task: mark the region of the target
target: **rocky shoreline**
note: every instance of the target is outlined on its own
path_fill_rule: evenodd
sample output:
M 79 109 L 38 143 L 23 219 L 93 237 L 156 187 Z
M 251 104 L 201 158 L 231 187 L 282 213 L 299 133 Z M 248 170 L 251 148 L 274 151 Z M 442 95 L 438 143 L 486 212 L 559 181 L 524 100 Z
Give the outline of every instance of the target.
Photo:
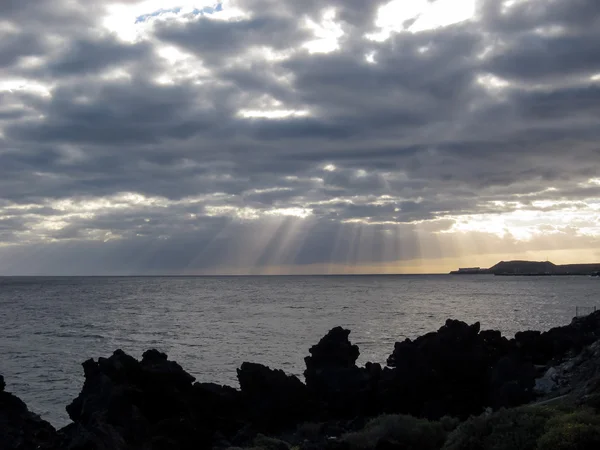
M 384 367 L 370 362 L 358 368 L 359 348 L 349 340 L 350 331 L 339 327 L 333 329 L 308 351 L 303 381 L 280 370 L 249 362 L 243 363 L 237 372 L 240 389 L 197 381 L 178 364 L 157 350 L 147 350 L 139 361 L 118 349 L 108 358 L 89 359 L 82 364 L 85 380 L 81 393 L 66 408 L 72 423 L 58 431 L 29 410 L 22 401 L 6 391 L 4 381 L 0 374 L 0 450 L 60 450 L 198 449 L 243 447 L 288 449 L 423 448 L 427 446 L 398 446 L 398 428 L 419 429 L 427 429 L 423 436 L 440 435 L 430 449 L 457 442 L 446 435 L 459 424 L 470 424 L 473 418 L 506 408 L 547 401 L 555 397 L 594 406 L 600 390 L 600 311 L 545 332 L 525 331 L 508 340 L 495 330 L 480 330 L 480 325 L 448 320 L 439 330 L 414 339 L 397 342 Z M 375 436 L 373 429 L 386 430 L 386 436 L 361 441 L 361 436 Z

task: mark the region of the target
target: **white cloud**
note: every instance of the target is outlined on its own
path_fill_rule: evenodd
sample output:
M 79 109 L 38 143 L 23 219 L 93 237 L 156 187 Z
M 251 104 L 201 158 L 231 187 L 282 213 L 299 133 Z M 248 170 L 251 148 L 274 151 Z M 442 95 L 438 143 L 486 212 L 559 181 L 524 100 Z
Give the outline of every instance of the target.
M 320 23 L 317 23 L 309 19 L 306 19 L 306 26 L 313 31 L 316 39 L 303 44 L 303 47 L 307 49 L 310 53 L 328 53 L 337 50 L 339 47 L 339 40 L 344 34 L 344 33 L 340 25 L 336 21 L 336 11 L 333 9 L 329 9 L 323 13 Z
M 475 16 L 476 8 L 476 0 L 438 0 L 434 2 L 427 0 L 393 0 L 380 8 L 376 22 L 376 26 L 380 28 L 379 32 L 366 36 L 378 42 L 387 39 L 392 31 L 408 31 L 416 33 L 441 27 L 445 27 L 456 23 L 471 19 Z
M 244 109 L 239 111 L 238 113 L 241 117 L 246 118 L 255 118 L 276 119 L 280 119 L 294 117 L 305 117 L 310 115 L 310 112 L 306 110 L 287 110 L 283 109 L 263 110 L 248 110 Z

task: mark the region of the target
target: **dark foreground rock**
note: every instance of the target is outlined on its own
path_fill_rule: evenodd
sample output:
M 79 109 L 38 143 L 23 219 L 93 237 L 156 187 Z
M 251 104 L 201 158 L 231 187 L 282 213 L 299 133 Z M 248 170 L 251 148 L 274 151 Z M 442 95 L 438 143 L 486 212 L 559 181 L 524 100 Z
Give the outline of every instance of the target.
M 488 408 L 510 407 L 530 402 L 539 394 L 544 378 L 553 390 L 552 380 L 566 379 L 564 361 L 578 353 L 577 364 L 589 357 L 597 357 L 599 347 L 587 347 L 600 338 L 600 312 L 546 332 L 525 331 L 508 340 L 497 331 L 481 331 L 478 323 L 470 325 L 450 319 L 437 331 L 417 338 L 396 343 L 385 368 L 372 363 L 357 367 L 359 348 L 349 341 L 350 331 L 339 327 L 333 329 L 309 350 L 310 355 L 306 357 L 305 383 L 295 377 L 259 364 L 244 363 L 238 371 L 240 389 L 208 383 L 199 383 L 179 365 L 157 350 L 147 350 L 139 361 L 118 349 L 108 358 L 91 359 L 83 363 L 85 381 L 81 394 L 66 407 L 72 423 L 58 432 L 40 418 L 29 412 L 23 402 L 4 391 L 4 382 L 0 376 L 0 449 L 132 450 L 221 448 L 249 445 L 261 434 L 285 433 L 304 423 L 315 422 L 326 423 L 329 436 L 360 428 L 367 418 L 385 414 L 406 414 L 436 420 L 446 415 L 462 419 L 479 414 Z M 569 378 L 571 384 L 592 375 L 600 377 L 600 370 L 596 365 Z M 324 445 L 333 449 L 337 444 L 335 439 L 323 439 Z M 585 391 L 588 397 L 600 382 L 587 386 Z M 382 441 L 382 447 L 391 443 Z
M 0 449 L 5 450 L 33 450 L 37 449 L 44 450 L 58 450 L 59 439 L 56 430 L 47 422 L 43 420 L 37 415 L 29 411 L 25 403 L 15 396 L 5 391 L 5 383 L 3 378 L 0 374 Z

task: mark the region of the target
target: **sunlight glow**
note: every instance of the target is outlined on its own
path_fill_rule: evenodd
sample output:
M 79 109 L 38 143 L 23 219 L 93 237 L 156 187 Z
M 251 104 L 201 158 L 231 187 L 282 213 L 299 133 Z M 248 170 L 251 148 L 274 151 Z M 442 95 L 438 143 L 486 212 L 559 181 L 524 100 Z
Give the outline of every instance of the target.
M 300 218 L 304 218 L 308 217 L 312 215 L 312 210 L 305 208 L 293 207 L 288 208 L 279 208 L 267 211 L 266 211 L 265 215 L 282 216 L 291 216 Z
M 392 32 L 405 31 L 416 33 L 450 25 L 468 20 L 475 16 L 476 8 L 476 0 L 439 0 L 432 2 L 425 0 L 392 0 L 391 2 L 381 7 L 375 25 L 381 29 L 378 33 L 367 35 L 367 38 L 378 41 L 386 40 Z
M 512 212 L 493 214 L 480 214 L 449 217 L 456 222 L 448 229 L 439 233 L 466 233 L 473 232 L 494 234 L 500 237 L 510 236 L 520 241 L 526 241 L 536 237 L 554 234 L 563 234 L 565 229 L 576 230 L 577 235 L 600 236 L 600 217 L 595 203 L 576 202 L 569 207 L 562 202 L 544 200 L 532 202 L 531 206 L 539 209 L 518 209 Z
M 504 14 L 508 14 L 514 7 L 519 5 L 525 3 L 531 2 L 533 0 L 504 0 L 502 3 L 501 13 Z
M 308 42 L 303 45 L 310 53 L 328 53 L 337 50 L 339 47 L 338 39 L 342 37 L 344 33 L 340 25 L 335 22 L 336 14 L 335 9 L 329 9 L 323 14 L 321 22 L 317 23 L 309 19 L 306 19 L 307 27 L 312 30 L 317 39 Z
M 24 79 L 2 80 L 0 78 L 0 92 L 6 91 L 11 92 L 23 91 L 33 93 L 47 97 L 51 96 L 51 87 L 47 85 L 44 85 L 38 82 Z
M 477 82 L 482 85 L 488 89 L 496 90 L 505 88 L 510 86 L 509 82 L 503 79 L 492 74 L 487 74 L 483 75 L 479 75 L 477 78 Z
M 100 79 L 108 81 L 125 80 L 131 80 L 132 76 L 128 71 L 122 68 L 118 68 L 107 71 L 100 75 Z
M 161 0 L 143 0 L 135 2 L 124 3 L 117 0 L 110 0 L 106 6 L 107 14 L 103 20 L 104 27 L 115 34 L 124 41 L 133 42 L 144 37 L 147 29 L 156 20 L 174 19 L 181 20 L 194 17 L 194 14 L 209 14 L 216 19 L 228 19 L 241 16 L 241 12 L 232 8 L 224 9 L 219 8 L 220 3 L 213 0 L 175 0 L 166 4 Z
M 294 117 L 304 117 L 310 115 L 309 111 L 305 110 L 283 110 L 278 109 L 274 110 L 239 110 L 238 115 L 244 118 L 257 118 L 274 119 L 278 119 Z

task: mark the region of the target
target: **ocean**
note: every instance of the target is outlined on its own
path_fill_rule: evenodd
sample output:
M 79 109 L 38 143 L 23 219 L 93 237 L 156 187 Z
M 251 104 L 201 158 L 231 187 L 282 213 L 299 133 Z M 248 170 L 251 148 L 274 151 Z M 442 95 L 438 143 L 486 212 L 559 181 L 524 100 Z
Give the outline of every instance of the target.
M 64 426 L 69 420 L 64 407 L 79 393 L 83 383 L 82 362 L 91 357 L 110 356 L 115 349 L 120 348 L 138 358 L 146 349 L 155 348 L 165 352 L 199 380 L 237 386 L 236 369 L 245 361 L 262 363 L 301 377 L 309 347 L 316 343 L 330 328 L 340 325 L 353 330 L 349 338 L 361 348 L 360 364 L 370 361 L 384 363 L 396 341 L 437 330 L 449 317 L 470 322 L 480 321 L 483 329 L 498 329 L 508 336 L 525 329 L 544 330 L 571 322 L 576 306 L 597 306 L 600 302 L 600 279 L 585 277 L 497 277 L 485 275 L 402 275 L 395 276 L 165 277 L 0 277 L 0 374 L 5 376 L 7 390 L 21 397 L 31 409 L 56 426 Z

